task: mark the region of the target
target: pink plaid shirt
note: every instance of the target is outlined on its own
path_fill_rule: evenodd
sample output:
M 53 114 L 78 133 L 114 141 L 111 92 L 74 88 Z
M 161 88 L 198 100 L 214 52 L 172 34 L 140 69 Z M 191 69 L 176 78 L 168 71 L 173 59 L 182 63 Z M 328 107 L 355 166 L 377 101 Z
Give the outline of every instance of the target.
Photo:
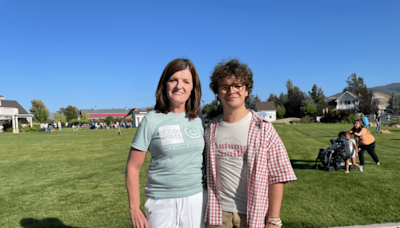
M 247 178 L 248 186 L 247 215 L 247 222 L 250 228 L 264 228 L 264 223 L 268 208 L 268 185 L 276 183 L 287 183 L 297 179 L 292 167 L 284 145 L 272 124 L 268 122 L 256 114 L 253 110 L 249 110 L 253 115 L 249 130 L 248 149 L 248 174 Z M 209 127 L 205 130 L 207 172 L 208 200 L 204 222 L 214 225 L 222 225 L 222 207 L 221 198 L 216 187 L 216 160 L 215 158 L 216 144 L 215 140 L 219 123 L 222 116 L 219 116 L 210 122 Z

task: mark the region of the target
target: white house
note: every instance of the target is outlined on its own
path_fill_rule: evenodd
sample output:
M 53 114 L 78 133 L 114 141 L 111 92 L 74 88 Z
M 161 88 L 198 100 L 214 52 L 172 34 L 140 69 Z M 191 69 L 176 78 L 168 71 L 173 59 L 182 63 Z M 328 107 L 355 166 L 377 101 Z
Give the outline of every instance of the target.
M 256 102 L 257 114 L 261 116 L 266 120 L 270 122 L 276 121 L 276 113 L 277 109 L 275 105 L 274 101 L 268 101 L 266 102 Z
M 0 127 L 1 131 L 3 128 L 3 124 L 10 123 L 12 124 L 13 132 L 14 134 L 19 133 L 18 123 L 24 123 L 22 124 L 30 123 L 31 128 L 32 126 L 32 119 L 34 116 L 33 114 L 29 114 L 17 101 L 11 100 L 5 100 L 4 101 L 5 97 L 0 95 Z
M 358 99 L 358 96 L 351 92 L 347 91 L 343 93 L 335 100 L 336 104 L 336 110 L 342 110 L 351 109 L 355 109 L 355 106 Z

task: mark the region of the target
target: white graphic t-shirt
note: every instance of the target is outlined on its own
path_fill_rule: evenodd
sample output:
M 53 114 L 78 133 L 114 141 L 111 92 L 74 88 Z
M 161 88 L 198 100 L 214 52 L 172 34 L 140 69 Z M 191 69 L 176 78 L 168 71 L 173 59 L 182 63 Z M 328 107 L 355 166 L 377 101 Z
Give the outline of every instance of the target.
M 247 188 L 247 152 L 248 134 L 252 117 L 252 114 L 250 113 L 240 121 L 233 123 L 227 123 L 221 120 L 217 131 L 216 140 L 216 180 L 217 178 L 216 185 L 222 200 L 222 207 L 223 211 L 229 212 L 246 214 L 247 210 L 247 198 L 248 193 Z
M 186 113 L 170 113 L 166 114 L 153 111 L 147 114 L 141 122 L 137 130 L 131 145 L 134 148 L 141 151 L 150 151 L 152 157 L 147 173 L 148 180 L 145 187 L 145 193 L 146 197 L 155 199 L 180 198 L 190 196 L 202 192 L 202 155 L 204 147 L 204 131 L 200 117 L 190 121 L 185 117 Z
M 345 152 L 346 156 L 350 158 L 355 157 L 356 157 L 356 148 L 354 147 L 355 141 L 354 139 L 349 139 L 351 140 L 345 140 L 344 142 L 345 148 Z

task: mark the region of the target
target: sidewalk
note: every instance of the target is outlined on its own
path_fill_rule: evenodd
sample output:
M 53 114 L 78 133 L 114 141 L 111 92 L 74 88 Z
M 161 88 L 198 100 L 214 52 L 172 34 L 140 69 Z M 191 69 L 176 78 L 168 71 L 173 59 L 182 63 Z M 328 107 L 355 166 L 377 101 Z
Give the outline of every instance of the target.
M 332 227 L 330 228 L 400 228 L 400 223 L 385 223 L 381 224 L 376 224 L 364 225 L 348 226 Z

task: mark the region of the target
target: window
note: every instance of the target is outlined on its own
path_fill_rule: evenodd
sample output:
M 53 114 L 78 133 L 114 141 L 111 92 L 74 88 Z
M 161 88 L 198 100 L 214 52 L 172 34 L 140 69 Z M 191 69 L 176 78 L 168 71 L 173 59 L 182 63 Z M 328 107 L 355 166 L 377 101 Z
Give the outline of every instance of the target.
M 343 101 L 340 101 L 340 104 L 343 104 Z
M 351 104 L 351 101 L 345 101 L 345 104 Z

